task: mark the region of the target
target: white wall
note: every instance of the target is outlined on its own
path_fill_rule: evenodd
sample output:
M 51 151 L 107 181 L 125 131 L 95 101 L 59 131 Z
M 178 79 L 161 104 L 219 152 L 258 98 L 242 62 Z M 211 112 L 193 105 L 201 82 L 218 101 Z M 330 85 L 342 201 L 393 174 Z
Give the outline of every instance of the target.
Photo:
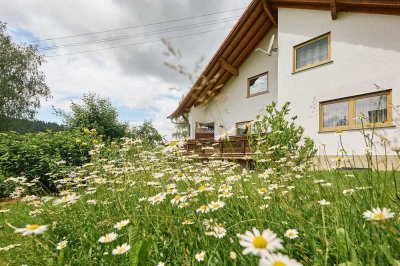
M 395 16 L 349 13 L 338 13 L 338 20 L 332 20 L 330 12 L 320 11 L 280 8 L 279 13 L 278 41 L 279 45 L 278 78 L 279 87 L 278 96 L 279 105 L 290 100 L 293 114 L 299 115 L 298 123 L 305 127 L 305 133 L 319 143 L 326 143 L 328 153 L 333 155 L 337 153 L 338 137 L 333 133 L 319 133 L 318 103 L 322 101 L 361 94 L 376 91 L 374 83 L 386 89 L 392 88 L 393 107 L 400 105 L 400 16 Z M 292 74 L 293 52 L 293 46 L 318 36 L 331 31 L 332 43 L 332 63 L 324 65 L 298 73 Z M 359 131 L 345 131 L 343 135 L 346 150 L 361 154 L 365 145 Z M 382 134 L 388 136 L 392 141 L 392 146 L 400 146 L 400 126 L 377 130 Z M 400 123 L 399 116 L 394 109 L 393 113 L 397 122 Z M 381 149 L 378 153 L 384 153 Z
M 223 134 L 228 130 L 231 136 L 235 134 L 234 128 L 237 122 L 241 122 L 254 120 L 257 114 L 261 113 L 265 106 L 273 101 L 277 101 L 277 78 L 278 74 L 277 63 L 277 53 L 273 53 L 271 57 L 259 52 L 253 52 L 242 64 L 239 70 L 239 75 L 231 77 L 217 97 L 207 104 L 192 108 L 189 114 L 189 120 L 191 128 L 191 138 L 194 138 L 195 124 L 197 122 L 205 123 L 214 122 L 216 131 L 215 136 Z M 268 71 L 268 81 L 269 93 L 267 93 L 247 98 L 247 79 L 257 75 Z M 267 49 L 268 44 L 272 34 L 276 34 L 276 29 L 274 27 L 260 43 L 257 47 Z M 277 45 L 277 38 L 275 38 L 275 48 Z M 224 126 L 221 129 L 220 125 Z

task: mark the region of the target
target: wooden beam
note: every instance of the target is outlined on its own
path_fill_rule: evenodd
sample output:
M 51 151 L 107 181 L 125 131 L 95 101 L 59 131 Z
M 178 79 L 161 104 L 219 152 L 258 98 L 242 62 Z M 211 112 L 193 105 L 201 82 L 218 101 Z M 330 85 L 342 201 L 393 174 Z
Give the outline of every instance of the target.
M 239 74 L 239 70 L 235 67 L 224 60 L 225 59 L 220 58 L 219 61 L 220 64 L 222 68 L 229 72 L 233 75 L 238 76 Z
M 268 17 L 271 21 L 274 26 L 277 27 L 278 27 L 278 25 L 276 17 L 272 12 L 272 10 L 268 2 L 268 0 L 263 0 L 263 8 Z
M 332 20 L 336 20 L 337 18 L 337 7 L 336 0 L 330 0 L 330 2 L 331 16 Z

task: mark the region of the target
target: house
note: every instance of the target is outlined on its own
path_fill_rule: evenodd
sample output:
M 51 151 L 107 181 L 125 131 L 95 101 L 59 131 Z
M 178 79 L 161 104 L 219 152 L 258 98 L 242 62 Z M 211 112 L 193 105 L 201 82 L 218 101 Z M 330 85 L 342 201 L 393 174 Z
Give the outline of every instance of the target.
M 290 101 L 292 114 L 298 116 L 297 122 L 305 128 L 305 134 L 319 143 L 326 143 L 326 153 L 335 157 L 338 153 L 338 137 L 335 131 L 340 130 L 345 133 L 342 137 L 344 146 L 348 152 L 362 156 L 365 144 L 360 134 L 361 123 L 360 116 L 364 116 L 363 125 L 375 129 L 366 129 L 367 133 L 372 131 L 390 140 L 390 147 L 386 150 L 378 144 L 378 155 L 384 155 L 386 151 L 394 160 L 400 149 L 400 1 L 394 0 L 253 0 L 206 67 L 200 77 L 170 117 L 175 118 L 188 114 L 191 139 L 201 135 L 216 138 L 222 134 L 241 135 L 251 129 L 250 124 L 266 105 L 274 101 L 281 105 L 286 102 Z M 272 40 L 273 48 L 269 56 L 263 52 L 255 52 L 256 48 L 266 49 Z

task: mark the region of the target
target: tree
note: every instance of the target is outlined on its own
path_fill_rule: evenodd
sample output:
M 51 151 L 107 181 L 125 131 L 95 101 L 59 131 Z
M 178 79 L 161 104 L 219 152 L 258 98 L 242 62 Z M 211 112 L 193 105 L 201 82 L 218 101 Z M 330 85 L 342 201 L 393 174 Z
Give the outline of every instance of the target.
M 151 121 L 144 121 L 142 125 L 133 127 L 131 133 L 135 138 L 140 140 L 146 144 L 153 146 L 157 144 L 161 144 L 164 140 L 164 139 L 153 125 Z
M 105 136 L 108 139 L 120 138 L 124 136 L 128 128 L 127 124 L 118 121 L 118 114 L 108 98 L 102 98 L 94 93 L 83 94 L 82 104 L 71 102 L 71 112 L 67 113 L 59 110 L 55 111 L 64 118 L 64 122 L 67 128 L 72 129 L 82 129 L 86 128 L 90 130 L 96 130 L 97 134 Z
M 27 118 L 32 119 L 40 105 L 40 98 L 50 98 L 50 91 L 45 82 L 45 75 L 39 68 L 45 61 L 43 55 L 40 54 L 35 46 L 31 45 L 20 45 L 13 42 L 11 38 L 6 32 L 6 24 L 0 22 L 0 108 L 0 118 L 5 124 L 5 117 L 20 118 Z

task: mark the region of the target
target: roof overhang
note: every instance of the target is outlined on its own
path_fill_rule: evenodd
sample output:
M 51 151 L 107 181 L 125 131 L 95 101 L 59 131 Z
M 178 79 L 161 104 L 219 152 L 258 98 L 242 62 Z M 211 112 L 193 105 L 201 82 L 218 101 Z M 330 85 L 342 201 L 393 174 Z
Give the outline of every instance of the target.
M 180 103 L 176 110 L 168 118 L 176 118 L 184 114 L 189 112 L 191 107 L 203 104 L 217 95 L 222 89 L 228 80 L 234 75 L 238 75 L 240 66 L 272 27 L 278 25 L 277 16 L 277 8 L 290 8 L 324 10 L 331 11 L 332 19 L 336 19 L 337 13 L 342 11 L 394 15 L 400 15 L 400 0 L 253 0 L 249 5 L 217 51 L 193 86 Z

